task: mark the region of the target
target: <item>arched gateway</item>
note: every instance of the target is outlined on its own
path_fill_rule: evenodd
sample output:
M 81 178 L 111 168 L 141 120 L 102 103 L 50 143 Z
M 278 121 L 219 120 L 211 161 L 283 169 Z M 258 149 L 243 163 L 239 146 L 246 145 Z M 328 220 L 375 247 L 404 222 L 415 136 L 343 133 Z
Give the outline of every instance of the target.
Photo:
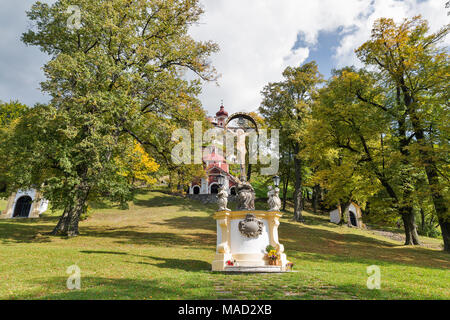
M 13 217 L 25 217 L 25 218 L 29 216 L 31 210 L 31 206 L 33 201 L 31 197 L 29 196 L 21 196 L 17 201 L 15 206 L 14 211 Z

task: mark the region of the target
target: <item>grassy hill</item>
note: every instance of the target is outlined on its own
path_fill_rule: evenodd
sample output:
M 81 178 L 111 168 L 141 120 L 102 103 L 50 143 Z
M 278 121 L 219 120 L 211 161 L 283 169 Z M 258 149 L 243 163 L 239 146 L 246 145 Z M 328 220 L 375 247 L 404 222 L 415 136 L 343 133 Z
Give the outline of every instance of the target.
M 379 235 L 372 231 L 352 229 L 330 224 L 327 217 L 305 213 L 306 223 L 300 224 L 292 221 L 290 212 L 283 218 L 279 229 L 280 241 L 284 244 L 288 259 L 294 262 L 296 272 L 281 274 L 252 274 L 232 275 L 209 272 L 215 251 L 215 222 L 212 218 L 214 207 L 157 192 L 142 192 L 130 206 L 129 211 L 97 203 L 95 214 L 80 224 L 81 236 L 73 239 L 45 236 L 57 222 L 57 215 L 46 214 L 40 219 L 0 220 L 0 299 L 447 299 L 450 295 L 450 256 L 438 250 L 439 240 L 423 238 L 429 247 L 406 247 L 400 242 Z M 81 291 L 71 291 L 66 288 L 66 268 L 75 264 L 81 268 Z M 366 285 L 367 277 L 366 266 L 377 265 L 381 267 L 381 290 L 369 290 Z

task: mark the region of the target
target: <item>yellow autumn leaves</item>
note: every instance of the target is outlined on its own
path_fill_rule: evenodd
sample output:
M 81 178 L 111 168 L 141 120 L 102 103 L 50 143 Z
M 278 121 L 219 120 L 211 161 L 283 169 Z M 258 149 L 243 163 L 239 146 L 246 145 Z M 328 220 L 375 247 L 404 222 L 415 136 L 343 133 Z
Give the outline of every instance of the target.
M 140 181 L 148 185 L 152 185 L 157 181 L 153 174 L 158 171 L 160 165 L 151 157 L 148 154 L 140 144 L 136 142 L 134 142 L 131 152 L 126 152 L 125 159 L 121 158 L 117 158 L 116 161 L 120 169 L 119 168 L 118 174 L 125 177 L 128 177 L 134 181 Z

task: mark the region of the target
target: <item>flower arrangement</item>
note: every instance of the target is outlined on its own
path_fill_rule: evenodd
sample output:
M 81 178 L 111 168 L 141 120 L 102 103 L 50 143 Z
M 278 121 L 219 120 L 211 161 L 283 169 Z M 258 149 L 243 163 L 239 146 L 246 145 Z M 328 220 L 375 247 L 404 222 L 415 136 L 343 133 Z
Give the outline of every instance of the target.
M 226 262 L 227 267 L 228 266 L 232 266 L 237 265 L 236 260 L 229 260 L 227 261 Z
M 271 260 L 277 260 L 279 257 L 279 255 L 276 250 L 271 250 L 267 253 L 267 257 Z
M 286 269 L 290 271 L 291 270 L 293 269 L 294 263 L 289 261 L 288 262 L 286 265 Z
M 269 265 L 276 265 L 278 260 L 279 260 L 280 256 L 276 249 L 272 246 L 270 245 L 266 247 L 266 252 L 267 250 L 266 257 L 267 257 L 269 261 Z

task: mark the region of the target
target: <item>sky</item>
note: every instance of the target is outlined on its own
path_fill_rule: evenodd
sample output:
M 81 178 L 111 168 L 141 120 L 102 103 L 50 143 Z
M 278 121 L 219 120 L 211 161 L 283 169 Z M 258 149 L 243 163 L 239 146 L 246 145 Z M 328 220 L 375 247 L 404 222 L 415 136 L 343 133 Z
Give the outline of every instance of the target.
M 197 40 L 212 40 L 220 46 L 220 51 L 211 57 L 211 61 L 220 75 L 217 83 L 205 83 L 200 98 L 204 108 L 211 115 L 218 111 L 222 100 L 228 113 L 257 111 L 261 98 L 261 91 L 267 83 L 281 80 L 283 70 L 288 66 L 296 66 L 314 60 L 318 63 L 320 72 L 328 79 L 332 69 L 350 65 L 361 66 L 354 53 L 355 49 L 369 39 L 373 22 L 380 17 L 394 18 L 396 22 L 419 14 L 429 21 L 431 31 L 435 31 L 450 22 L 449 9 L 444 8 L 447 0 L 295 0 L 200 0 L 205 11 L 198 25 L 193 27 L 189 33 Z M 0 101 L 17 100 L 31 106 L 39 102 L 47 102 L 49 98 L 39 91 L 39 83 L 44 80 L 42 66 L 50 59 L 36 47 L 27 47 L 20 40 L 20 36 L 30 25 L 25 13 L 35 0 L 1 0 L 0 13 Z M 445 40 L 446 45 L 450 45 L 450 40 L 448 36 Z

